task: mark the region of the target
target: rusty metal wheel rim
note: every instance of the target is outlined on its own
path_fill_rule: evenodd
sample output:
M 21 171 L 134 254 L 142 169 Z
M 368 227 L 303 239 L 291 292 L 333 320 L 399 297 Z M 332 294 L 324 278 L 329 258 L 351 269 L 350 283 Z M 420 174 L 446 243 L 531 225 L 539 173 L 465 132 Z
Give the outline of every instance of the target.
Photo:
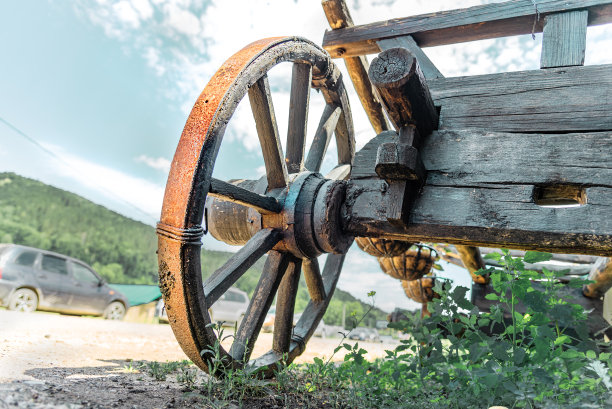
M 305 164 L 314 167 L 313 172 L 301 172 L 295 177 L 316 192 L 310 199 L 315 202 L 320 190 L 341 195 L 342 186 L 332 180 L 348 176 L 354 155 L 354 139 L 348 99 L 338 71 L 325 51 L 307 40 L 291 37 L 265 39 L 252 43 L 226 61 L 210 81 L 196 102 L 186 124 L 173 161 L 164 198 L 161 220 L 158 225 L 160 286 L 166 305 L 169 320 L 176 337 L 188 357 L 201 368 L 209 370 L 210 360 L 203 352 L 214 347 L 219 340 L 210 325 L 208 308 L 229 286 L 227 277 L 243 267 L 226 267 L 231 262 L 249 264 L 269 251 L 264 272 L 231 349 L 227 351 L 222 347 L 218 348 L 223 368 L 245 366 L 250 356 L 250 343 L 258 334 L 273 297 L 255 298 L 258 294 L 294 291 L 302 266 L 307 277 L 315 277 L 313 289 L 322 291 L 323 297 L 313 297 L 295 328 L 278 343 L 275 331 L 273 350 L 248 363 L 251 369 L 267 368 L 266 375 L 270 375 L 277 364 L 286 364 L 302 353 L 305 345 L 323 316 L 336 285 L 345 254 L 330 254 L 321 275 L 318 269 L 317 254 L 305 251 L 286 237 L 295 237 L 274 224 L 274 214 L 285 212 L 283 205 L 296 190 L 288 180 L 286 167 L 278 141 L 275 148 L 266 135 L 262 136 L 257 115 L 254 110 L 267 172 L 267 194 L 255 196 L 263 225 L 237 254 L 203 284 L 200 269 L 200 239 L 204 232 L 201 226 L 207 195 L 218 195 L 221 190 L 228 199 L 228 189 L 244 199 L 244 191 L 234 185 L 212 179 L 212 172 L 225 127 L 238 103 L 248 93 L 251 99 L 266 104 L 267 71 L 280 62 L 294 62 L 294 79 L 296 78 L 297 65 L 309 65 L 312 76 L 312 86 L 320 89 L 326 101 L 327 122 L 332 118 L 338 146 L 338 165 L 328 179 L 317 180 L 321 160 L 306 158 Z M 351 241 L 341 239 L 339 246 L 324 242 L 323 248 L 345 253 Z M 275 159 L 278 155 L 265 155 L 280 148 L 281 162 Z M 296 194 L 302 203 L 307 195 L 300 190 Z M 328 131 L 322 153 L 324 155 L 330 136 Z M 248 204 L 253 209 L 252 202 L 237 201 L 241 204 Z M 293 160 L 288 153 L 287 162 L 291 166 Z

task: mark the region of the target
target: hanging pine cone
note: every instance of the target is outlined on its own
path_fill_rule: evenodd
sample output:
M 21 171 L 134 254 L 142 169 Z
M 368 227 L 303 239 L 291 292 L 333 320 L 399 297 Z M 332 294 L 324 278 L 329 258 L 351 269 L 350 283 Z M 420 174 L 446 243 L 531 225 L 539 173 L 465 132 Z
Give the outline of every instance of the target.
M 419 245 L 416 249 L 412 249 L 398 256 L 392 257 L 382 257 L 378 259 L 383 272 L 397 279 L 410 281 L 418 279 L 428 274 L 431 270 L 437 257 L 437 251 Z
M 376 257 L 391 257 L 400 255 L 407 251 L 411 247 L 413 243 L 396 240 L 390 240 L 378 238 L 362 237 L 357 237 L 355 240 L 360 249 L 369 254 Z
M 437 298 L 439 297 L 433 290 L 435 283 L 435 277 L 425 277 L 419 279 L 410 281 L 402 280 L 401 283 L 405 293 L 407 297 L 417 302 L 422 303 L 426 303 L 433 300 L 433 298 Z

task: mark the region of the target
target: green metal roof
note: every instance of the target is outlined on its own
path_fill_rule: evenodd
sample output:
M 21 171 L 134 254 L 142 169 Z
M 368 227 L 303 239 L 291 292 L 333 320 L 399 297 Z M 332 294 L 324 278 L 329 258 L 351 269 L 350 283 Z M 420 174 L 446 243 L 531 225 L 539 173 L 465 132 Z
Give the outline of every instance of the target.
M 135 306 L 152 302 L 161 298 L 161 293 L 159 287 L 155 285 L 138 285 L 116 284 L 109 284 L 109 286 L 125 295 L 128 299 L 130 306 Z

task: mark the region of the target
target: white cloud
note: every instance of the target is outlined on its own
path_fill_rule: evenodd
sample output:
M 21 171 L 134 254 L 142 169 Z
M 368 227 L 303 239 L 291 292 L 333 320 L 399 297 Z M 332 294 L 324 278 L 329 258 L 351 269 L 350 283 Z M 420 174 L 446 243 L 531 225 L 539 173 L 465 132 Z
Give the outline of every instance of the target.
M 129 26 L 133 28 L 139 28 L 140 24 L 140 19 L 138 14 L 132 6 L 129 1 L 125 0 L 116 3 L 112 7 L 116 17 L 121 21 L 125 23 Z
M 44 148 L 50 151 L 63 162 L 64 166 L 54 164 L 53 168 L 57 174 L 74 180 L 81 185 L 87 187 L 101 195 L 106 197 L 106 201 L 115 202 L 114 209 L 118 203 L 123 207 L 129 206 L 127 213 L 133 215 L 136 210 L 139 214 L 133 217 L 143 220 L 143 212 L 148 216 L 146 222 L 151 223 L 159 218 L 164 192 L 164 187 L 150 182 L 144 179 L 132 176 L 128 174 L 87 160 L 69 153 L 62 148 L 48 143 L 43 143 Z
M 143 154 L 133 159 L 139 163 L 143 163 L 148 166 L 154 169 L 166 172 L 169 172 L 171 163 L 171 161 L 163 157 L 153 158 Z
M 164 24 L 174 31 L 185 35 L 190 38 L 197 36 L 201 33 L 201 29 L 200 22 L 196 16 L 188 10 L 180 8 L 175 4 L 166 4 L 164 8 L 165 19 Z M 198 43 L 199 39 L 194 42 Z
M 151 5 L 148 0 L 132 0 L 132 6 L 138 13 L 141 19 L 144 20 L 150 19 L 153 15 L 153 9 Z

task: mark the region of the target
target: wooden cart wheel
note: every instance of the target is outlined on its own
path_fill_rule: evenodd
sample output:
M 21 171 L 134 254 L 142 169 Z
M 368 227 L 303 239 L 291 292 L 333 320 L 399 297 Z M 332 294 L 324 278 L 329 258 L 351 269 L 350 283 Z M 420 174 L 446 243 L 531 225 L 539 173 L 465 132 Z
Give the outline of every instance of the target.
M 346 184 L 343 180 L 350 174 L 355 146 L 348 98 L 338 70 L 326 52 L 307 40 L 290 37 L 264 39 L 252 43 L 228 59 L 209 82 L 196 102 L 186 123 L 172 163 L 157 231 L 159 240 L 158 252 L 160 284 L 170 323 L 177 339 L 188 357 L 202 369 L 210 370 L 211 356 L 206 352 L 220 342 L 212 328 L 208 309 L 261 257 L 268 253 L 263 272 L 229 351 L 220 346 L 219 353 L 224 367 L 240 368 L 246 366 L 270 376 L 278 364 L 287 364 L 300 354 L 319 323 L 333 294 L 346 252 L 354 239 L 341 231 L 339 217 Z M 226 126 L 238 104 L 248 92 L 266 169 L 266 177 L 259 181 L 226 182 L 212 178 L 213 168 Z M 274 66 L 283 62 L 293 63 L 286 155 L 282 152 L 266 73 Z M 205 213 L 212 236 L 232 244 L 245 245 L 203 283 L 201 274 L 200 255 L 203 217 Z M 307 113 L 311 86 L 319 90 L 327 103 L 313 142 L 304 160 Z M 251 359 L 251 351 L 276 294 L 277 299 L 272 350 L 255 359 Z M 294 307 L 301 270 L 304 274 L 311 299 L 295 328 L 293 324 Z M 339 164 L 325 177 L 318 173 L 331 137 L 335 132 Z M 321 273 L 317 257 L 324 253 L 329 253 Z

